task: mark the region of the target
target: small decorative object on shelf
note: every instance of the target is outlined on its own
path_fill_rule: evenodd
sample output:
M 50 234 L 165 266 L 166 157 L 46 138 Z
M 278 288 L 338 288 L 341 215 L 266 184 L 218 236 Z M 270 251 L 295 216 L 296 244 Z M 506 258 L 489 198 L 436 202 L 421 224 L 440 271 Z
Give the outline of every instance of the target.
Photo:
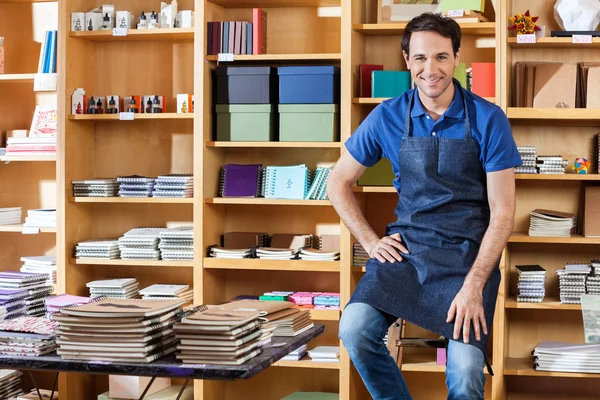
M 541 31 L 541 28 L 535 24 L 540 17 L 532 17 L 530 14 L 529 9 L 523 14 L 516 13 L 513 17 L 509 17 L 511 24 L 508 29 L 511 30 L 516 31 L 517 34 L 533 34 L 537 31 Z
M 595 31 L 600 23 L 600 2 L 587 0 L 557 0 L 554 6 L 554 16 L 558 24 L 563 31 Z
M 590 166 L 591 166 L 591 162 L 587 160 L 588 159 L 581 157 L 577 157 L 579 158 L 576 158 L 572 166 L 573 171 L 578 174 L 587 174 Z

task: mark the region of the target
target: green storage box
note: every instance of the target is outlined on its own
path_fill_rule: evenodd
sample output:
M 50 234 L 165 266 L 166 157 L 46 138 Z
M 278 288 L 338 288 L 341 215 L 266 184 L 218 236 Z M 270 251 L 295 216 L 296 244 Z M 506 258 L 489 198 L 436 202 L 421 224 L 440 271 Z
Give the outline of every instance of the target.
M 366 169 L 362 176 L 357 182 L 358 186 L 393 186 L 393 182 L 396 177 L 393 171 L 392 164 L 387 158 L 383 158 L 374 166 Z
M 223 105 L 216 105 L 217 141 L 273 141 L 275 132 L 275 106 L 268 104 L 225 104 Z
M 339 106 L 336 104 L 279 104 L 279 141 L 292 142 L 332 142 L 339 141 Z
M 457 67 L 455 69 L 454 75 L 453 77 L 459 81 L 461 85 L 464 89 L 468 89 L 467 86 L 466 68 L 466 64 L 464 63 L 459 63 Z
M 374 70 L 372 73 L 372 98 L 391 98 L 399 96 L 411 88 L 411 76 L 409 71 Z
M 481 12 L 485 12 L 485 0 L 441 0 L 440 3 L 440 11 L 461 10 L 472 10 Z

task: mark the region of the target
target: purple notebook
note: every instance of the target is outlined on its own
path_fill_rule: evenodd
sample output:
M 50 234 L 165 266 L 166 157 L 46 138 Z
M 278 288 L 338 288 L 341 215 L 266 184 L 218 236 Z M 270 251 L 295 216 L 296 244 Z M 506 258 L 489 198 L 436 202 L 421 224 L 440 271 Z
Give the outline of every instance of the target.
M 237 164 L 228 164 L 223 167 L 223 197 L 258 197 L 260 193 L 260 187 L 262 168 L 262 164 L 249 164 L 245 165 Z

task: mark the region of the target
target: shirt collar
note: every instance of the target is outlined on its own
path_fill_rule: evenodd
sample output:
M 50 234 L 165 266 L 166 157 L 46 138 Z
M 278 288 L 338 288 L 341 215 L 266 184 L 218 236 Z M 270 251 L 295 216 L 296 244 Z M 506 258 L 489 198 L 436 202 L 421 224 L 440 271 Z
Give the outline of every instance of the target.
M 464 105 L 462 91 L 460 86 L 455 82 L 452 83 L 455 85 L 455 90 L 454 97 L 449 107 L 446 111 L 442 116 L 444 118 L 452 118 L 459 119 L 463 117 L 464 113 Z M 418 93 L 418 88 L 416 88 L 415 98 L 413 106 L 411 112 L 411 117 L 417 117 L 426 114 L 426 111 L 423 106 L 420 100 Z

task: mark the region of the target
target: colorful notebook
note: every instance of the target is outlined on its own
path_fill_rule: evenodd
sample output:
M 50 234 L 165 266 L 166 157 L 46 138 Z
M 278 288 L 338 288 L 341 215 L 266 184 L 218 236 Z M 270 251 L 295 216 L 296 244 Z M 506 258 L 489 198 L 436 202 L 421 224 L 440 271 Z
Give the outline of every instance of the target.
M 227 164 L 221 168 L 220 185 L 220 193 L 221 197 L 257 197 L 261 192 L 261 188 L 262 164 L 250 164 L 246 165 L 238 164 Z

